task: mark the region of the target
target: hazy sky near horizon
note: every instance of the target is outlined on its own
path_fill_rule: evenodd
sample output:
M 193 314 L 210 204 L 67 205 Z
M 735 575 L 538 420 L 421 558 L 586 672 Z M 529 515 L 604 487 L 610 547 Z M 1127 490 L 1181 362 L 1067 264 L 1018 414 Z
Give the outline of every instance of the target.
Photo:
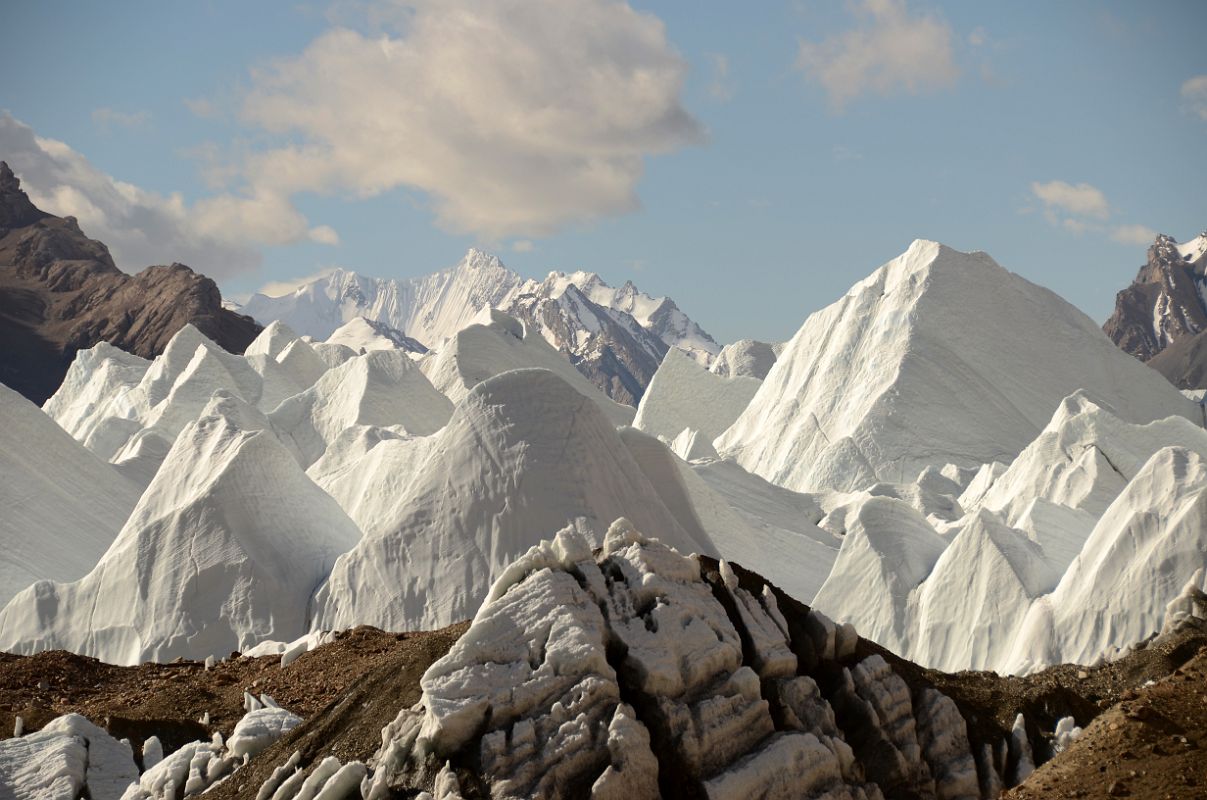
M 629 278 L 650 294 L 668 294 L 717 339 L 786 339 L 812 313 L 920 237 L 991 254 L 1004 266 L 1061 294 L 1100 322 L 1110 313 L 1115 292 L 1132 279 L 1156 230 L 1184 241 L 1207 227 L 1207 75 L 1207 2 L 923 2 L 919 0 L 802 0 L 756 3 L 581 0 L 247 3 L 212 0 L 194 3 L 11 3 L 0 31 L 0 152 L 47 211 L 78 216 L 85 232 L 108 243 L 123 269 L 179 260 L 215 277 L 229 296 L 284 288 L 336 266 L 383 278 L 419 275 L 456 263 L 468 246 L 487 248 L 520 273 L 538 278 L 550 270 L 593 270 L 615 285 Z

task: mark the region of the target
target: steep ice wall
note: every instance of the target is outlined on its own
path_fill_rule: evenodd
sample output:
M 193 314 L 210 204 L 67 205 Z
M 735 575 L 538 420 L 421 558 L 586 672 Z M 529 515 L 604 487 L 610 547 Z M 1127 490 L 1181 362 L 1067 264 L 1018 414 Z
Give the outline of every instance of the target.
M 677 348 L 671 348 L 666 354 L 642 397 L 633 426 L 669 441 L 688 428 L 700 432 L 709 442 L 725 431 L 742 413 L 761 384 L 757 379 L 746 377 L 725 378 L 714 374 Z
M 0 649 L 24 653 L 60 647 L 123 665 L 185 656 L 196 658 L 243 649 L 265 638 L 292 640 L 306 632 L 310 614 L 310 597 L 339 554 L 354 546 L 361 534 L 333 500 L 303 474 L 294 456 L 267 430 L 243 430 L 236 420 L 256 419 L 254 408 L 237 415 L 228 409 L 243 402 L 232 396 L 215 402 L 214 412 L 186 426 L 120 533 L 90 573 L 73 583 L 40 581 L 14 597 L 0 614 Z
M 1207 567 L 1207 457 L 1183 447 L 1167 447 L 1155 453 L 1102 515 L 1080 552 L 1052 592 L 1030 607 L 1005 668 L 1011 671 L 1027 671 L 1064 661 L 1089 663 L 1160 632 L 1169 603 L 1178 597 L 1190 579 Z
M 1062 398 L 1080 388 L 1096 401 L 1106 403 L 1129 421 L 1142 423 L 1176 414 L 1196 419 L 1196 410 L 1168 383 L 1114 346 L 1090 319 L 1059 297 L 1003 269 L 984 253 L 961 253 L 934 242 L 915 241 L 906 252 L 854 286 L 841 300 L 811 316 L 783 352 L 745 412 L 717 442 L 718 451 L 769 480 L 794 490 L 860 489 L 879 481 L 905 482 L 929 466 L 975 467 L 992 460 L 1010 460 L 1037 436 Z
M 375 350 L 350 359 L 325 373 L 313 386 L 281 403 L 270 415 L 270 419 L 283 438 L 291 441 L 301 455 L 303 466 L 311 465 L 343 431 L 355 425 L 394 426 L 417 435 L 429 435 L 444 426 L 452 411 L 452 403 L 436 390 L 405 352 L 398 350 Z
M 1059 662 L 1090 663 L 1160 631 L 1168 606 L 1207 559 L 1199 531 L 1204 490 L 1202 466 L 1207 457 L 1207 433 L 1181 416 L 1131 425 L 1078 392 L 1061 403 L 1048 426 L 1007 468 L 985 468 L 969 485 L 959 500 L 968 513 L 949 522 L 897 506 L 894 519 L 879 519 L 884 502 L 864 495 L 850 495 L 846 505 L 833 509 L 821 527 L 846 534 L 834 568 L 813 602 L 826 613 L 854 622 L 869 638 L 926 666 L 947 670 L 986 669 L 1026 672 Z M 849 591 L 853 585 L 878 587 L 876 592 Z
M 545 370 L 512 370 L 477 384 L 457 407 L 446 428 L 426 439 L 375 436 L 361 463 L 321 477 L 366 534 L 361 544 L 340 559 L 320 594 L 315 626 L 333 628 L 365 623 L 396 630 L 443 626 L 472 615 L 499 571 L 537 541 L 570 523 L 592 541 L 600 542 L 610 520 L 624 513 L 663 532 L 668 542 L 692 552 L 715 552 L 715 545 L 678 522 L 596 402 L 582 395 L 559 376 Z
M 0 558 L 0 605 L 37 580 L 75 581 L 92 569 L 119 532 L 138 500 L 138 487 L 81 445 L 25 397 L 0 384 L 0 539 L 3 543 L 3 554 Z
M 610 399 L 593 385 L 539 335 L 532 335 L 521 321 L 490 308 L 480 316 L 481 322 L 461 328 L 424 368 L 433 385 L 454 402 L 459 402 L 475 386 L 486 379 L 513 369 L 542 368 L 555 373 L 579 393 L 595 402 L 615 425 L 631 424 L 635 410 Z

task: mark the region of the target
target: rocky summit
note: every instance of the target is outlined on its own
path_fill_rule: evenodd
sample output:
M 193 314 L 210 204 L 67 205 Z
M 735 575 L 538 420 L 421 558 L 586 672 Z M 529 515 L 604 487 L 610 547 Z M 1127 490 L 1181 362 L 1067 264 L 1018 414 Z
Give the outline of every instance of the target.
M 1207 304 L 1204 300 L 1204 288 L 1207 283 L 1207 230 L 1183 245 L 1166 235 L 1159 235 L 1147 252 L 1147 259 L 1131 285 L 1118 293 L 1114 312 L 1104 325 L 1104 331 L 1119 347 L 1146 362 L 1180 388 L 1189 389 L 1207 387 L 1207 342 L 1201 336 L 1207 328 Z
M 41 405 L 60 385 L 77 352 L 103 341 L 146 359 L 160 354 L 174 334 L 188 323 L 229 351 L 242 352 L 261 328 L 253 319 L 224 309 L 217 284 L 182 264 L 151 266 L 132 276 L 118 268 L 105 245 L 87 237 L 74 217 L 57 217 L 35 208 L 6 162 L 0 162 L 0 341 L 0 381 Z

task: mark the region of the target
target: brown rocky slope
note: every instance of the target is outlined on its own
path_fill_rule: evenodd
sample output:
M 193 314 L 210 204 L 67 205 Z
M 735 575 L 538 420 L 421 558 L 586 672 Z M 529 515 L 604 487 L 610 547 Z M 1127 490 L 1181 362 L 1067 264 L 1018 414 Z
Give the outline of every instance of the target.
M 105 341 L 127 351 L 148 358 L 159 354 L 177 331 L 189 322 L 229 352 L 242 352 L 261 329 L 255 321 L 222 308 L 220 291 L 213 281 L 180 264 L 149 267 L 133 276 L 117 268 L 105 244 L 87 237 L 74 219 L 54 216 L 34 207 L 6 162 L 0 161 L 0 343 L 0 381 L 40 405 L 58 388 L 77 351 Z
M 1202 294 L 1207 266 L 1207 253 L 1192 253 L 1188 259 L 1180 250 L 1177 242 L 1169 236 L 1159 235 L 1147 252 L 1147 260 L 1131 285 L 1117 294 L 1115 310 L 1104 326 L 1104 331 L 1120 348 L 1147 362 L 1180 388 L 1204 388 L 1207 384 L 1207 349 L 1202 338 L 1207 332 L 1207 309 Z

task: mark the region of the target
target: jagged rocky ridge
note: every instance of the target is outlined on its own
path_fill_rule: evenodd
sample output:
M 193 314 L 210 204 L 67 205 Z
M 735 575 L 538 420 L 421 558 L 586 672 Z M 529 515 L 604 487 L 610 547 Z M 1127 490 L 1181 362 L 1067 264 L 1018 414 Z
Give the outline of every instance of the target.
M 668 347 L 678 347 L 706 366 L 721 347 L 668 298 L 654 298 L 640 292 L 631 282 L 615 290 L 593 273 L 550 273 L 543 281 L 527 280 L 504 266 L 497 257 L 472 248 L 457 266 L 422 277 L 399 280 L 376 279 L 341 270 L 298 288 L 294 293 L 276 298 L 255 294 L 241 310 L 264 322 L 282 320 L 300 333 L 320 340 L 332 337 L 339 326 L 360 317 L 392 327 L 427 348 L 437 350 L 488 307 L 520 319 L 563 354 L 598 387 L 615 400 L 635 406 Z
M 149 267 L 132 276 L 119 270 L 103 243 L 87 238 L 73 217 L 59 218 L 35 208 L 6 163 L 0 161 L 0 338 L 5 345 L 0 351 L 0 381 L 40 405 L 59 387 L 76 353 L 103 341 L 146 359 L 160 354 L 176 332 L 189 323 L 226 350 L 240 353 L 261 329 L 252 319 L 224 309 L 216 283 L 181 264 Z
M 1118 293 L 1114 312 L 1104 325 L 1104 331 L 1120 348 L 1146 362 L 1180 388 L 1207 388 L 1207 341 L 1202 337 L 1207 325 L 1207 302 L 1203 299 L 1207 285 L 1207 230 L 1197 237 L 1181 245 L 1168 235 L 1159 235 L 1147 252 L 1147 259 L 1131 285 Z

